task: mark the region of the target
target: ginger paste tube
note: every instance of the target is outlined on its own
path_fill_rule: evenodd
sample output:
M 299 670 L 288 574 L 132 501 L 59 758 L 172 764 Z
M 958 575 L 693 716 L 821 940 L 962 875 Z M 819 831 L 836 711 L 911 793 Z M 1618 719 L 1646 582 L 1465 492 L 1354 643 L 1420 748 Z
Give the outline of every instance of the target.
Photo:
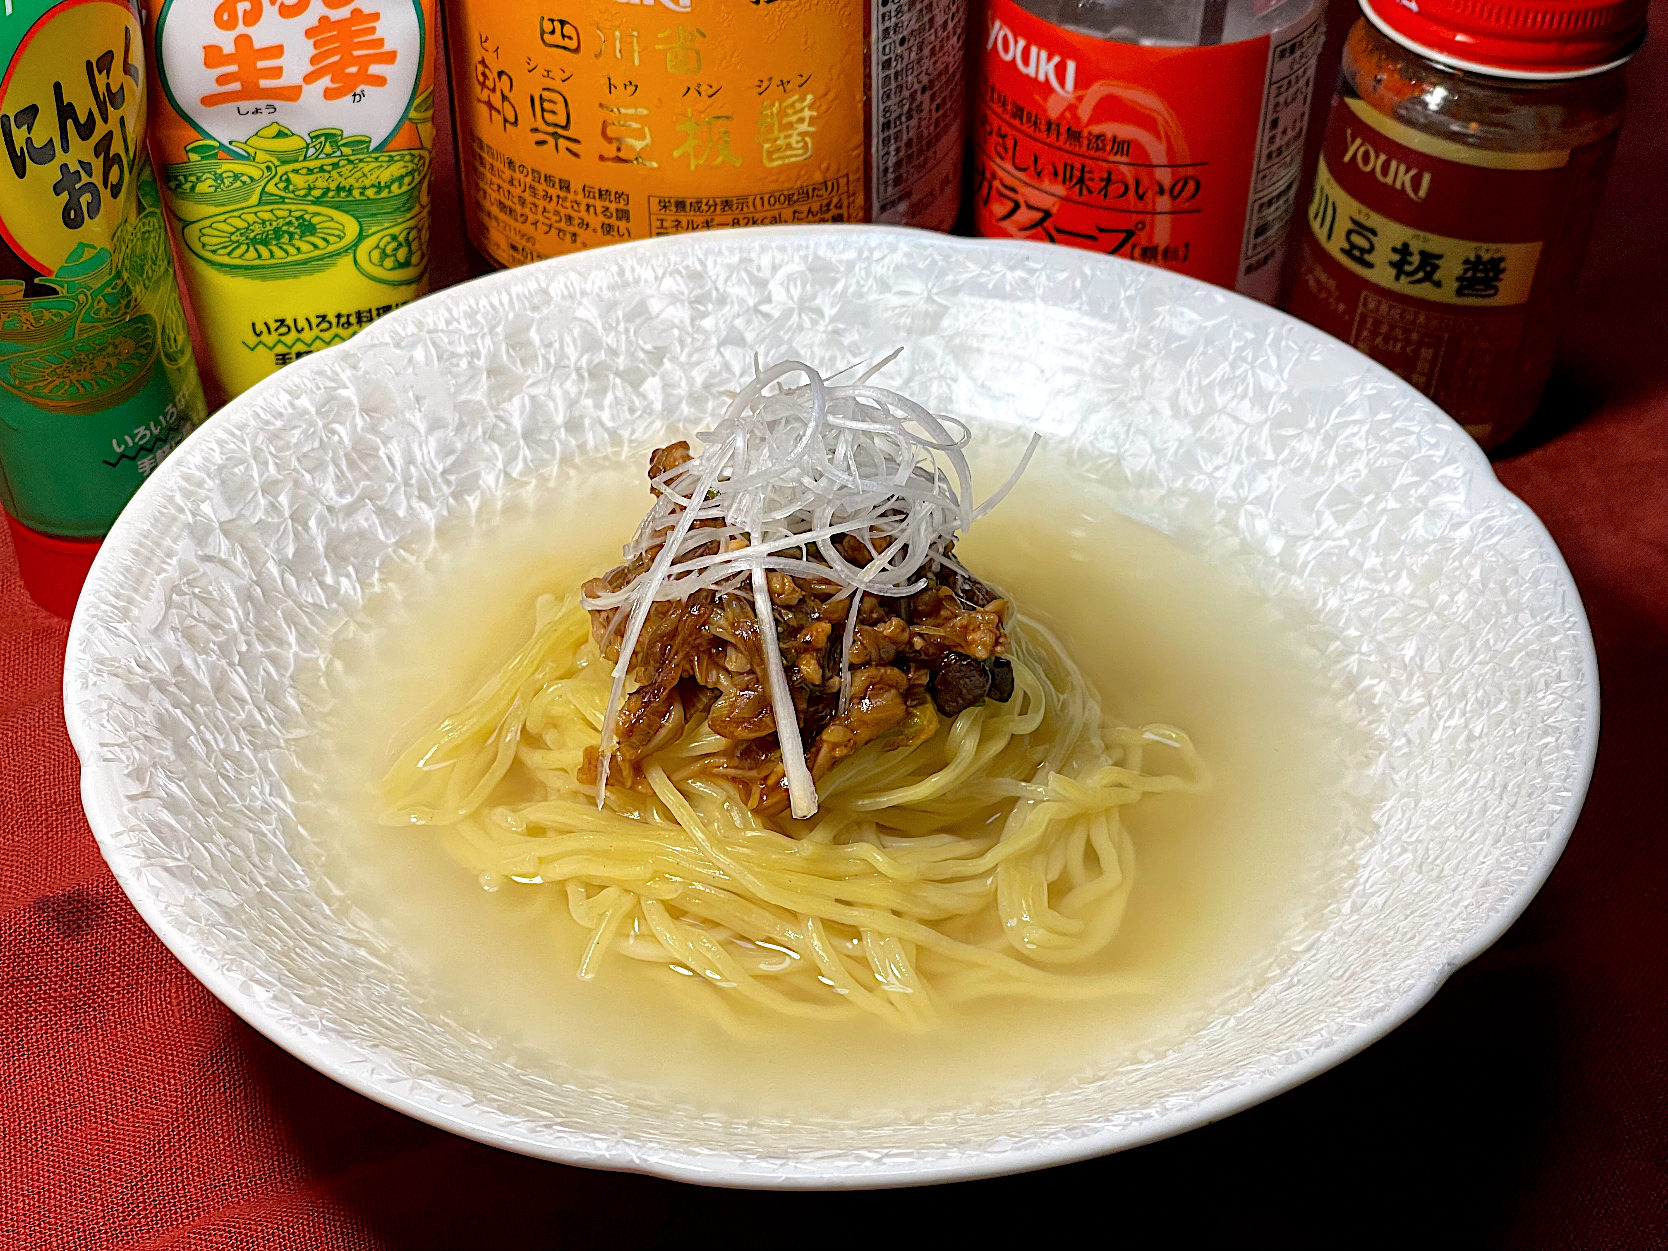
M 207 348 L 209 368 L 230 397 L 292 361 L 345 340 L 373 321 L 427 292 L 436 35 L 434 0 L 149 0 L 154 99 L 153 141 L 169 216 Z

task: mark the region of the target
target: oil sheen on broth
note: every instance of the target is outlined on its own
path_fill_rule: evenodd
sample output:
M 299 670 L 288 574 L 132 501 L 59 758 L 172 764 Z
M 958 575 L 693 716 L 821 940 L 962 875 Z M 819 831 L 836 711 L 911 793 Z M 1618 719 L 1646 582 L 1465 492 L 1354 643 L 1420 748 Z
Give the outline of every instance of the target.
M 1045 451 L 1009 499 L 958 547 L 973 568 L 1058 632 L 1113 717 L 1129 725 L 1162 720 L 1188 732 L 1215 776 L 1207 793 L 1151 795 L 1124 813 L 1138 852 L 1135 884 L 1120 935 L 1093 967 L 1148 975 L 1156 992 L 1081 1003 L 990 1000 L 967 1007 L 927 1034 L 911 1035 L 869 1018 L 831 1023 L 759 1018 L 753 1036 L 735 1038 L 687 999 L 704 987 L 677 987 L 633 961 L 614 956 L 588 984 L 573 975 L 586 937 L 569 916 L 561 887 L 509 883 L 490 893 L 446 852 L 433 830 L 380 826 L 376 782 L 410 739 L 475 690 L 525 638 L 539 594 L 565 591 L 616 559 L 646 507 L 640 454 L 569 471 L 448 530 L 434 551 L 391 575 L 343 632 L 321 685 L 292 781 L 302 852 L 409 965 L 435 1008 L 561 1081 L 585 1070 L 722 1113 L 836 1115 L 862 1109 L 917 1110 L 1011 1097 L 1089 1069 L 1156 1055 L 1208 1020 L 1224 996 L 1242 996 L 1314 911 L 1313 886 L 1300 887 L 1337 839 L 1345 793 L 1340 732 L 1294 627 L 1205 559 L 1119 514 L 1094 483 L 1066 478 Z

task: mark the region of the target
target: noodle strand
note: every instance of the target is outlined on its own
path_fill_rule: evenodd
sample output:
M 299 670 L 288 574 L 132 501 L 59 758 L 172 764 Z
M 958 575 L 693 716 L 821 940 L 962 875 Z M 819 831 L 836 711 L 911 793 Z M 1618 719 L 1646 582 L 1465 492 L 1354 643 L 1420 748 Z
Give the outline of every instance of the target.
M 1134 849 L 1119 812 L 1149 795 L 1201 789 L 1209 776 L 1187 737 L 1172 726 L 1105 727 L 1095 695 L 1049 632 L 1021 616 L 1010 628 L 1014 691 L 1006 705 L 985 701 L 947 720 L 926 741 L 893 748 L 884 735 L 841 762 L 820 782 L 817 816 L 774 824 L 747 807 L 733 783 L 707 763 L 725 744 L 702 720 L 677 718 L 642 761 L 638 786 L 592 786 L 578 781 L 586 747 L 597 747 L 619 676 L 591 642 L 588 616 L 576 597 L 542 601 L 531 639 L 480 692 L 400 755 L 383 782 L 387 823 L 431 827 L 484 885 L 565 889 L 570 917 L 588 934 L 577 976 L 607 977 L 610 954 L 646 963 L 682 984 L 732 1029 L 745 1030 L 747 1009 L 822 1020 L 868 1014 L 901 1029 L 923 1030 L 953 1005 L 990 997 L 1079 998 L 1141 991 L 1139 978 L 1074 970 L 1115 939 L 1134 878 Z M 1159 758 L 1175 761 L 1171 772 L 1151 768 Z

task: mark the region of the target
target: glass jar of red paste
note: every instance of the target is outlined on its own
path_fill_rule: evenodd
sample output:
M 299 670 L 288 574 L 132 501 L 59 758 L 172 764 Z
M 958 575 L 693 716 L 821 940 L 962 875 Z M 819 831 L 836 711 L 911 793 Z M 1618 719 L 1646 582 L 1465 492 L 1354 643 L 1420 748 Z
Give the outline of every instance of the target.
M 1540 401 L 1560 322 L 1576 284 L 1625 108 L 1622 66 L 1643 40 L 1646 0 L 1360 0 L 1363 14 L 1349 34 L 1302 237 L 1290 311 L 1386 365 L 1449 412 L 1487 449 L 1516 434 Z

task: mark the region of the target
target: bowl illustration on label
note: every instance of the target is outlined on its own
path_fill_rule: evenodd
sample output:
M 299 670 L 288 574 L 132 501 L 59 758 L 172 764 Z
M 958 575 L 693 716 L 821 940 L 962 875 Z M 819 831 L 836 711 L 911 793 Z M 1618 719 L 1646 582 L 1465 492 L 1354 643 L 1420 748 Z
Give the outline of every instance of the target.
M 372 145 L 371 137 L 367 135 L 345 135 L 341 129 L 336 127 L 321 127 L 308 130 L 305 160 L 310 161 L 342 156 L 363 154 L 369 151 Z
M 101 288 L 108 282 L 115 271 L 114 257 L 108 248 L 96 247 L 84 242 L 78 242 L 52 274 L 38 280 L 44 285 L 49 286 L 68 296 L 89 295 Z
M 122 273 L 117 270 L 115 258 L 109 249 L 79 242 L 53 274 L 39 278 L 41 285 L 56 289 L 75 303 L 80 311 L 78 330 L 83 331 L 108 323 L 123 321 L 135 311 L 135 293 Z
M 78 333 L 125 320 L 137 311 L 138 300 L 134 289 L 122 274 L 116 274 L 88 297 L 78 323 Z
M 294 204 L 269 204 L 234 210 L 190 223 L 181 233 L 189 252 L 220 271 L 258 279 L 288 278 L 322 269 L 358 241 L 361 231 L 357 219 L 330 207 Z
M 33 299 L 0 301 L 0 351 L 21 346 L 35 347 L 58 340 L 68 334 L 76 321 L 78 306 L 75 300 L 62 297 L 46 297 Z
M 376 281 L 393 285 L 411 284 L 419 281 L 427 271 L 429 258 L 429 225 L 426 213 L 419 214 L 367 235 L 355 249 L 354 262 L 361 273 Z
M 162 292 L 154 311 L 158 324 L 160 354 L 165 365 L 177 369 L 189 359 L 192 347 L 189 329 L 182 301 L 176 288 L 171 286 Z
M 165 166 L 164 175 L 174 215 L 182 221 L 191 221 L 230 209 L 245 207 L 256 203 L 275 166 L 260 161 L 209 159 Z
M 152 209 L 140 213 L 132 219 L 117 227 L 114 240 L 121 276 L 135 292 L 145 292 L 170 275 L 167 229 L 160 211 Z
M 148 380 L 159 349 L 155 321 L 143 313 L 127 321 L 79 335 L 64 343 L 0 360 L 0 386 L 45 411 L 81 416 L 114 406 L 136 394 Z
M 424 184 L 428 162 L 427 152 L 409 149 L 303 162 L 278 170 L 267 187 L 268 199 L 326 205 L 348 212 L 366 225 L 377 225 L 406 217 L 415 207 Z

